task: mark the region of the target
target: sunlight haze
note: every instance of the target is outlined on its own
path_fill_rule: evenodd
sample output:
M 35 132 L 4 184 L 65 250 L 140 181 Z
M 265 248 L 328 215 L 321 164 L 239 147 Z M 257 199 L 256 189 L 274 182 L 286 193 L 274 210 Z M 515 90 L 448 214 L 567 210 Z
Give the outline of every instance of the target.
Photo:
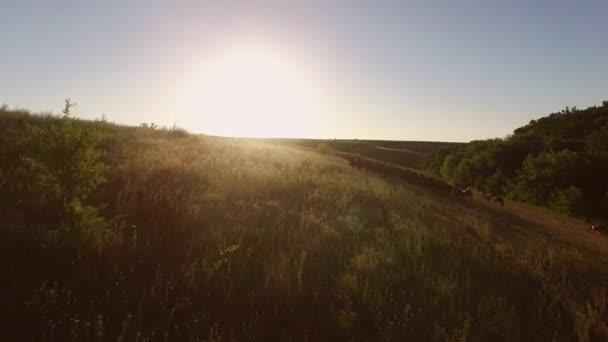
M 100 118 L 104 113 L 109 120 L 134 125 L 150 121 L 162 126 L 178 125 L 194 132 L 223 135 L 457 141 L 506 136 L 520 126 L 541 115 L 571 106 L 582 108 L 603 101 L 608 93 L 608 45 L 604 44 L 608 31 L 608 3 L 601 1 L 541 1 L 531 4 L 526 1 L 407 1 L 349 2 L 333 1 L 97 1 L 8 1 L 4 1 L 0 13 L 0 40 L 4 44 L 0 62 L 0 103 L 31 109 L 61 111 L 63 99 L 70 97 L 78 103 L 74 114 L 84 118 Z
M 179 111 L 195 113 L 189 128 L 215 135 L 251 137 L 291 137 L 314 136 L 322 122 L 318 116 L 321 109 L 320 102 L 319 85 L 308 79 L 303 71 L 289 59 L 272 50 L 251 46 L 242 46 L 221 53 L 202 62 L 183 84 L 191 84 L 184 93 L 183 101 L 178 101 L 183 106 Z

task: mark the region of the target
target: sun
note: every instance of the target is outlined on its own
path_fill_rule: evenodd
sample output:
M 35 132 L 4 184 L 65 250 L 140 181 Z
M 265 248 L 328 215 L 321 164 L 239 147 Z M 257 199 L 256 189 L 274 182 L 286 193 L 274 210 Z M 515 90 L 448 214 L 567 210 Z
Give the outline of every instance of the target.
M 317 123 L 316 116 L 318 112 L 318 97 L 313 86 L 301 68 L 289 60 L 267 49 L 257 49 L 247 48 L 225 53 L 216 58 L 205 61 L 195 74 L 196 81 L 192 87 L 192 110 L 198 119 L 196 124 L 203 132 L 214 135 L 248 137 L 300 137 L 309 135 Z

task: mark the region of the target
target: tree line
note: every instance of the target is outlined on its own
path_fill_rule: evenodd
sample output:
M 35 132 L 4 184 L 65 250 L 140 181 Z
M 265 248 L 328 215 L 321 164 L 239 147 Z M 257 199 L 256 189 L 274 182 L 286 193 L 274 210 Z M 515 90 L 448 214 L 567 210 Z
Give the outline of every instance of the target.
M 601 106 L 592 106 L 583 110 L 567 107 L 563 110 L 535 120 L 522 127 L 515 129 L 513 134 L 503 138 L 473 141 L 467 144 L 452 146 L 428 156 L 425 162 L 425 170 L 444 178 L 456 186 L 468 186 L 482 191 L 505 196 L 512 199 L 536 205 L 547 207 L 559 212 L 571 215 L 606 218 L 608 211 L 608 101 L 604 101 Z

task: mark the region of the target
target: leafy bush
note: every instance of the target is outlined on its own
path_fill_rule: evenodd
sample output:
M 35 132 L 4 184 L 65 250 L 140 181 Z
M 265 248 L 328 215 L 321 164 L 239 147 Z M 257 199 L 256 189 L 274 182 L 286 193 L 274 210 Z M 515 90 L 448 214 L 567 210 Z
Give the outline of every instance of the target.
M 577 153 L 568 150 L 557 152 L 544 152 L 534 156 L 528 156 L 519 172 L 511 189 L 512 197 L 536 204 L 546 204 L 552 201 L 555 191 L 560 189 L 564 189 L 571 185 L 575 178 L 579 163 L 582 163 Z
M 554 191 L 554 198 L 551 202 L 551 208 L 558 212 L 569 215 L 574 213 L 578 211 L 583 199 L 583 195 L 582 191 L 578 188 L 574 186 L 570 186 L 565 189 L 561 190 Z
M 586 146 L 588 150 L 592 153 L 602 154 L 608 156 L 608 123 L 600 129 L 594 132 L 587 137 L 586 142 Z
M 104 181 L 103 174 L 105 167 L 100 158 L 100 153 L 96 148 L 99 136 L 93 127 L 79 125 L 66 114 L 63 118 L 51 120 L 45 125 L 29 125 L 27 129 L 27 137 L 23 160 L 29 172 L 32 186 L 39 195 L 39 200 L 35 203 L 36 211 L 48 219 L 44 223 L 52 228 L 61 228 L 73 233 L 77 231 L 85 240 L 94 241 L 97 247 L 101 243 L 107 224 L 99 214 L 97 209 L 86 204 L 87 197 Z

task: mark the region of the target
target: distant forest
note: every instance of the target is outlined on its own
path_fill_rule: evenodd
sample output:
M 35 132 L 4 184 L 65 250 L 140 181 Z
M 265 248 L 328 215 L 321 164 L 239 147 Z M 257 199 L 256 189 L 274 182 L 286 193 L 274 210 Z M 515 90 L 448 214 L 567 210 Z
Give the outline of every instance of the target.
M 567 107 L 563 110 L 530 122 L 528 125 L 515 129 L 513 134 L 503 139 L 492 139 L 475 141 L 462 145 L 455 145 L 429 155 L 425 163 L 425 169 L 446 179 L 456 186 L 468 186 L 484 192 L 502 195 L 517 200 L 536 205 L 547 207 L 559 212 L 572 215 L 605 219 L 608 215 L 608 101 L 604 101 L 602 106 L 593 106 L 583 110 Z

